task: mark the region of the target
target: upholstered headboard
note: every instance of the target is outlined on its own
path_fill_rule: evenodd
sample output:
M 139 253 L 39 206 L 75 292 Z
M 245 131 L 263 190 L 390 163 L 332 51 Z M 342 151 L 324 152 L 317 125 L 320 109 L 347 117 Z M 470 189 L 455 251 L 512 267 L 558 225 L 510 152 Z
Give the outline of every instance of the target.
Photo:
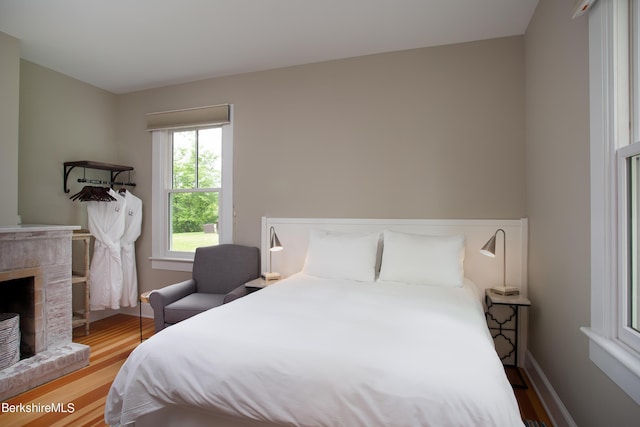
M 285 250 L 271 253 L 271 258 L 273 263 L 272 270 L 288 276 L 302 270 L 304 264 L 310 228 L 343 232 L 366 232 L 390 230 L 407 233 L 430 235 L 466 235 L 466 244 L 464 265 L 465 275 L 483 289 L 502 284 L 503 267 L 502 232 L 498 235 L 496 245 L 496 257 L 492 258 L 482 255 L 479 251 L 498 229 L 504 229 L 506 237 L 506 275 L 507 285 L 519 287 L 521 294 L 527 295 L 527 238 L 528 234 L 527 219 L 501 220 L 371 219 L 299 218 L 280 218 L 262 217 L 261 255 L 262 259 L 262 271 L 269 270 L 269 248 L 270 230 L 272 226 Z

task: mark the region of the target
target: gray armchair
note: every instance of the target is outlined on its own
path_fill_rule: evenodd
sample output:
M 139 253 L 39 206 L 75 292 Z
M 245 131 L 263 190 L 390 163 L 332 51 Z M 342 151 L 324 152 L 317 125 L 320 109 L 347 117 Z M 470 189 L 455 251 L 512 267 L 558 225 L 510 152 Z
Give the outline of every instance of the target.
M 215 246 L 201 247 L 196 249 L 193 265 L 192 279 L 152 291 L 149 296 L 149 300 L 154 312 L 155 331 L 158 332 L 168 326 L 176 323 L 209 309 L 232 301 L 247 294 L 245 283 L 260 276 L 260 257 L 258 248 L 231 244 L 223 244 Z

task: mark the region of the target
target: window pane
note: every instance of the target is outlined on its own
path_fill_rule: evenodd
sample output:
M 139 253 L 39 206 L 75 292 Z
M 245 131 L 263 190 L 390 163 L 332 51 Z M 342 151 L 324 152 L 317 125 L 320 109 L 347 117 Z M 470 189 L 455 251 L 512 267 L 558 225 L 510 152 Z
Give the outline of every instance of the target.
M 215 245 L 219 243 L 218 235 L 219 197 L 219 192 L 186 192 L 182 193 L 171 193 L 169 196 L 171 224 L 170 237 L 170 251 L 190 252 L 195 251 L 196 247 Z
M 221 164 L 222 128 L 211 128 L 198 131 L 198 188 L 217 188 L 221 187 Z
M 195 188 L 196 178 L 196 130 L 186 131 L 173 132 L 173 145 L 172 150 L 173 154 L 172 165 L 172 183 L 174 189 L 182 189 Z
M 632 3 L 632 11 L 633 23 L 631 27 L 631 41 L 632 51 L 630 60 L 632 73 L 631 78 L 631 84 L 633 90 L 631 94 L 633 103 L 632 113 L 633 115 L 632 119 L 633 141 L 640 141 L 640 98 L 638 95 L 640 92 L 640 30 L 640 7 L 637 7 L 638 3 L 637 1 Z
M 629 314 L 628 325 L 636 330 L 640 330 L 638 311 L 640 307 L 640 302 L 638 290 L 640 280 L 638 268 L 640 264 L 640 207 L 639 203 L 640 199 L 640 154 L 629 158 L 629 206 L 630 258 L 629 262 L 630 266 L 629 295 Z

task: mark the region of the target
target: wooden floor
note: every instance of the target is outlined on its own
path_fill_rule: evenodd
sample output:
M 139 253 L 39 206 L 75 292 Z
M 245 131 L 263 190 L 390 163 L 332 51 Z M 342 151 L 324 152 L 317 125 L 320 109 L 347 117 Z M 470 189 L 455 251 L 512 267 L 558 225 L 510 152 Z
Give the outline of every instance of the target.
M 90 345 L 91 350 L 90 363 L 87 367 L 12 398 L 5 402 L 9 405 L 29 404 L 33 405 L 60 404 L 67 409 L 67 404 L 72 404 L 74 411 L 50 413 L 8 413 L 0 412 L 0 426 L 6 427 L 15 426 L 104 426 L 104 406 L 109 388 L 116 374 L 132 350 L 140 343 L 139 318 L 125 315 L 116 315 L 91 324 L 91 332 L 87 337 L 83 336 L 83 328 L 74 329 L 74 342 Z M 533 389 L 530 384 L 528 389 L 514 389 L 523 418 L 541 421 L 550 427 L 551 423 Z M 153 320 L 144 318 L 143 323 L 143 336 L 147 337 L 153 334 Z M 517 381 L 511 372 L 507 372 L 510 377 Z
M 116 374 L 132 350 L 140 343 L 139 317 L 116 315 L 91 324 L 91 330 L 89 336 L 83 336 L 84 327 L 74 330 L 74 342 L 89 345 L 91 349 L 89 366 L 7 400 L 8 405 L 23 404 L 52 404 L 62 403 L 64 408 L 68 404 L 73 404 L 74 409 L 73 413 L 0 413 L 0 426 L 105 426 L 104 417 L 104 406 L 109 388 Z M 153 332 L 153 320 L 144 318 L 143 323 L 143 335 L 150 336 Z
M 548 427 L 552 427 L 552 424 L 533 387 L 529 379 L 524 371 L 520 369 L 521 378 L 513 371 L 520 368 L 506 368 L 507 376 L 512 384 L 521 384 L 523 379 L 527 387 L 527 388 L 514 387 L 514 392 L 519 405 L 522 418 L 542 422 Z

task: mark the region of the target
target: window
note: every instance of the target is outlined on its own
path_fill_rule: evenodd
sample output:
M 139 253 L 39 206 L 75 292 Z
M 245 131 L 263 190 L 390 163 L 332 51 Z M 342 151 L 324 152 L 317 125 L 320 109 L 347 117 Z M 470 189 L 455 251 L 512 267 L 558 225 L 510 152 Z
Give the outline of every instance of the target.
M 153 159 L 153 181 L 152 268 L 190 271 L 196 247 L 232 242 L 233 209 L 232 204 L 232 127 L 230 123 L 185 127 L 171 124 L 172 128 L 164 129 L 152 129 Z M 174 114 L 170 112 L 156 114 Z
M 629 221 L 628 229 L 629 243 L 629 283 L 627 287 L 628 291 L 628 312 L 624 316 L 624 325 L 631 328 L 636 332 L 640 331 L 638 320 L 638 310 L 640 307 L 640 302 L 638 294 L 638 289 L 640 281 L 639 273 L 640 255 L 640 153 L 636 153 L 626 158 L 628 177 L 628 197 L 629 205 L 627 210 Z M 634 147 L 635 151 L 637 151 L 637 147 Z
M 625 297 L 627 303 L 625 313 L 625 323 L 627 327 L 632 328 L 635 341 L 634 348 L 640 352 L 640 324 L 639 320 L 640 304 L 640 199 L 640 2 L 636 0 L 632 2 L 631 12 L 632 18 L 631 44 L 632 48 L 631 66 L 632 84 L 632 125 L 632 144 L 628 150 L 628 155 L 623 150 L 620 154 L 626 158 L 626 171 L 628 179 L 628 217 L 627 234 L 629 238 L 629 245 L 630 274 Z
M 210 128 L 206 129 L 171 131 L 172 149 L 171 187 L 167 189 L 170 221 L 168 222 L 169 252 L 194 252 L 197 247 L 215 245 L 219 243 L 218 231 L 219 225 L 219 195 L 221 191 L 221 157 L 222 135 L 221 128 Z
M 619 215 L 620 265 L 618 317 L 617 332 L 619 339 L 640 355 L 640 333 L 638 327 L 638 285 L 640 281 L 639 271 L 640 253 L 640 143 L 636 142 L 617 149 L 619 178 L 618 183 L 619 196 L 618 205 Z
M 640 280 L 640 162 L 640 66 L 640 45 L 637 31 L 640 27 L 639 0 L 620 1 L 616 0 L 601 0 L 590 10 L 589 21 L 591 161 L 591 326 L 581 330 L 589 337 L 589 351 L 591 360 L 640 405 L 640 334 L 638 330 L 638 287 Z
M 628 103 L 630 112 L 624 116 L 630 118 L 630 132 L 621 132 L 626 140 L 621 138 L 617 145 L 617 156 L 618 180 L 617 184 L 619 221 L 620 275 L 619 279 L 618 334 L 619 339 L 640 354 L 640 335 L 638 325 L 638 309 L 640 305 L 638 299 L 640 248 L 640 115 L 639 107 L 640 103 L 640 41 L 639 37 L 640 21 L 640 1 L 632 0 L 626 10 L 631 18 L 628 32 L 630 51 L 628 62 L 630 99 Z

